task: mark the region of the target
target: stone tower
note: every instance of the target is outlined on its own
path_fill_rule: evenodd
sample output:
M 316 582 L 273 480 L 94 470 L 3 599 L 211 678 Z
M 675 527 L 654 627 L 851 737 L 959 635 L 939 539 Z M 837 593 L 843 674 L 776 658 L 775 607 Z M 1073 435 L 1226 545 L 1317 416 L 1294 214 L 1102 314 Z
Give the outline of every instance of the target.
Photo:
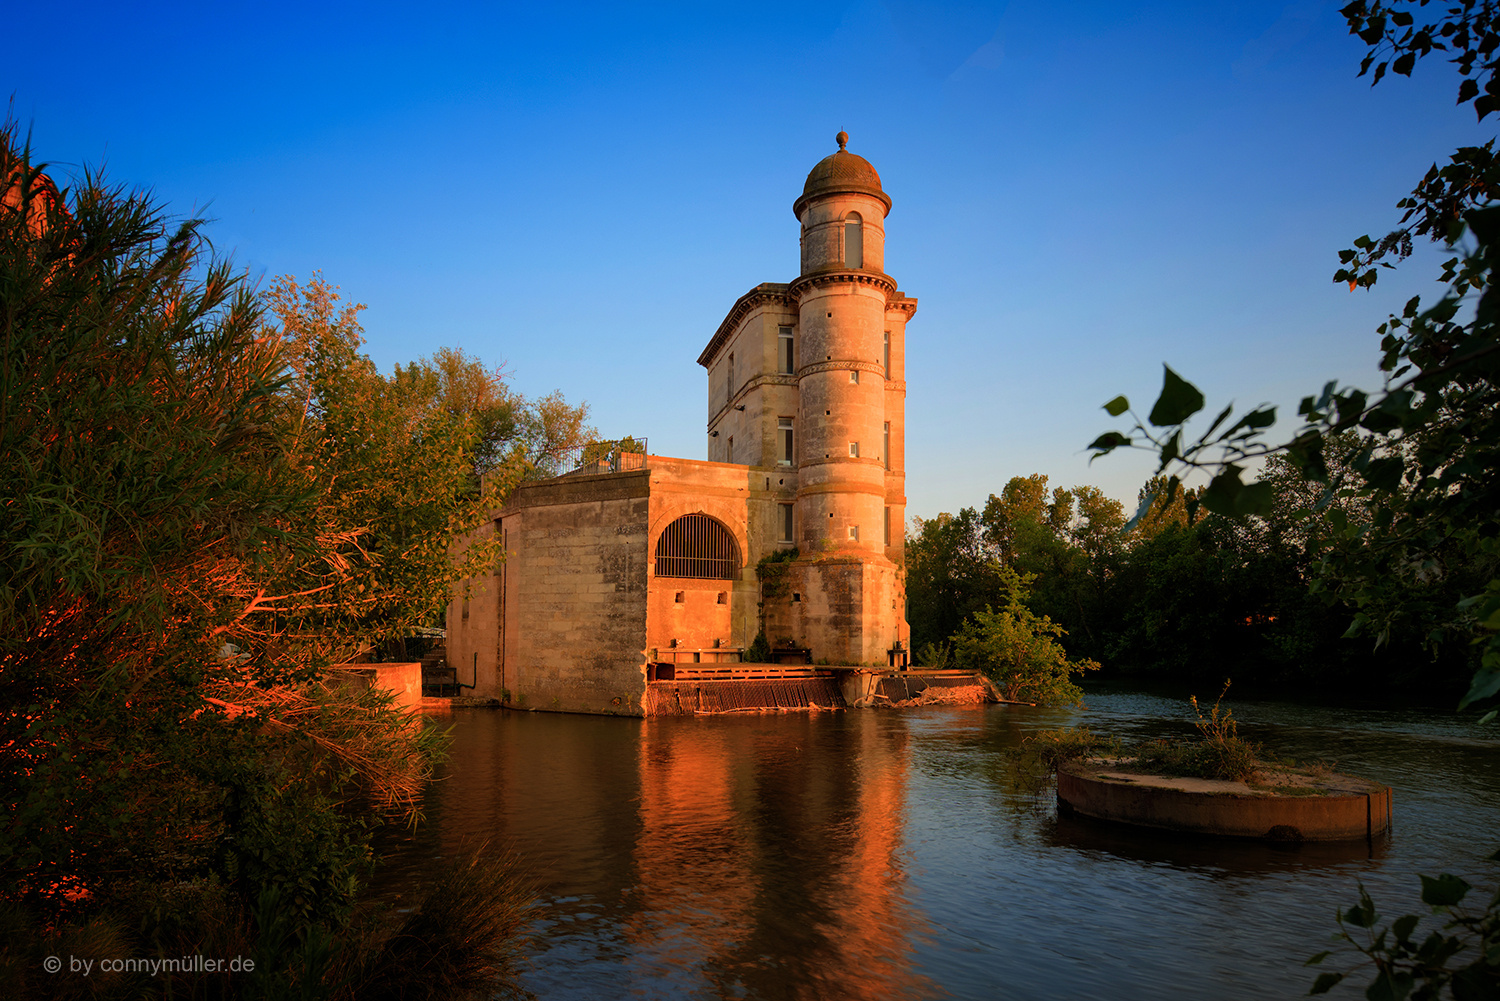
M 836 549 L 899 561 L 904 517 L 904 330 L 916 302 L 899 294 L 894 281 L 884 273 L 885 218 L 892 204 L 871 164 L 846 150 L 847 133 L 838 133 L 839 150 L 817 163 L 792 209 L 801 224 L 801 270 L 789 291 L 797 301 L 801 354 L 797 375 L 802 434 L 797 453 L 799 543 L 809 551 Z
M 837 150 L 814 166 L 792 208 L 800 224 L 801 270 L 794 282 L 758 284 L 738 300 L 698 359 L 709 372 L 708 460 L 762 469 L 750 511 L 751 564 L 774 550 L 797 548 L 798 556 L 788 572 L 785 605 L 777 595 L 765 602 L 765 628 L 770 641 L 790 639 L 809 648 L 814 658 L 836 664 L 889 664 L 906 644 L 904 580 L 904 346 L 906 325 L 917 307 L 884 271 L 885 219 L 892 203 L 872 165 L 846 149 L 848 136 L 840 132 Z
M 821 632 L 822 646 L 843 649 L 845 663 L 888 662 L 890 650 L 905 642 L 903 553 L 904 519 L 904 333 L 917 302 L 902 295 L 884 270 L 885 220 L 892 203 L 872 165 L 846 149 L 848 134 L 838 133 L 838 150 L 815 165 L 792 208 L 801 225 L 801 269 L 788 291 L 797 303 L 801 353 L 797 374 L 801 438 L 797 451 L 799 548 L 809 561 L 800 574 L 813 600 L 804 617 L 810 645 Z

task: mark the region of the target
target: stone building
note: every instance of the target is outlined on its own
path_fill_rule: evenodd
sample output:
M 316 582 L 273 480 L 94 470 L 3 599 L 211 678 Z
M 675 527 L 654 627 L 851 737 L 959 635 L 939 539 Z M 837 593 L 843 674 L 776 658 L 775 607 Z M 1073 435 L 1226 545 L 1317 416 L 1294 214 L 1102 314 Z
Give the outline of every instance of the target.
M 619 452 L 564 475 L 521 484 L 485 530 L 501 536 L 504 560 L 448 609 L 448 659 L 475 695 L 498 697 L 527 708 L 640 715 L 659 711 L 664 694 L 652 687 L 686 680 L 813 678 L 842 669 L 903 665 L 908 638 L 903 575 L 905 329 L 917 306 L 884 271 L 885 219 L 892 204 L 871 164 L 845 149 L 848 136 L 838 134 L 839 149 L 814 166 L 792 208 L 800 224 L 801 269 L 791 283 L 759 283 L 732 305 L 697 360 L 708 372 L 708 461 Z M 776 668 L 744 664 L 743 655 L 761 630 L 775 649 Z

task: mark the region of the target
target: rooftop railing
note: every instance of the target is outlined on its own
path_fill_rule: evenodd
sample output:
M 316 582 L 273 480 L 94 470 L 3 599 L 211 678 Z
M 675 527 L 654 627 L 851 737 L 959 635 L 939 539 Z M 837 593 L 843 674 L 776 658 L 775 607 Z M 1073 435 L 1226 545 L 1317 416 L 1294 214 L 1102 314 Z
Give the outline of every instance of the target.
M 542 454 L 534 462 L 525 479 L 534 480 L 565 476 L 599 475 L 647 469 L 647 438 L 626 437 L 621 439 L 594 442 Z

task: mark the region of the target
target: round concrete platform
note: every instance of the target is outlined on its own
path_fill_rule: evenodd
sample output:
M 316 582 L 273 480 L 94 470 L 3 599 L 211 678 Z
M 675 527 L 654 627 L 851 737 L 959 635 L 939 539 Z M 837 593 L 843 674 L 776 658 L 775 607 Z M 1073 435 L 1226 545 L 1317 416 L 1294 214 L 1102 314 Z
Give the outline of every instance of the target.
M 1325 841 L 1372 839 L 1389 832 L 1391 822 L 1391 788 L 1378 783 L 1346 775 L 1316 775 L 1303 770 L 1279 768 L 1263 770 L 1254 786 L 1241 782 L 1163 776 L 1132 771 L 1129 761 L 1071 761 L 1058 766 L 1058 804 L 1086 816 L 1133 825 L 1193 833 L 1285 841 Z

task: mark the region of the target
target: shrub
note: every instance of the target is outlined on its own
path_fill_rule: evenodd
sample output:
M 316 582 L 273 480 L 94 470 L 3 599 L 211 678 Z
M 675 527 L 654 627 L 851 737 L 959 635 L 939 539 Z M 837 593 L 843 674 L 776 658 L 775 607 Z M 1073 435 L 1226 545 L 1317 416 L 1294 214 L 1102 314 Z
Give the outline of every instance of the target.
M 1249 781 L 1258 770 L 1261 747 L 1238 736 L 1237 723 L 1228 709 L 1220 710 L 1222 699 L 1230 684 L 1227 680 L 1220 695 L 1209 715 L 1204 716 L 1195 697 L 1190 698 L 1196 717 L 1195 726 L 1199 733 L 1198 740 L 1156 740 L 1135 749 L 1138 765 L 1161 774 L 1235 781 Z
M 1029 582 L 1035 578 L 1003 567 L 1000 572 L 1007 604 L 997 612 L 991 606 L 967 620 L 953 638 L 954 667 L 977 671 L 994 683 L 1002 699 L 1047 704 L 1080 703 L 1083 693 L 1071 680 L 1072 675 L 1098 669 L 1100 665 L 1089 659 L 1070 660 L 1057 640 L 1067 633 L 1047 616 L 1037 616 L 1025 605 Z

